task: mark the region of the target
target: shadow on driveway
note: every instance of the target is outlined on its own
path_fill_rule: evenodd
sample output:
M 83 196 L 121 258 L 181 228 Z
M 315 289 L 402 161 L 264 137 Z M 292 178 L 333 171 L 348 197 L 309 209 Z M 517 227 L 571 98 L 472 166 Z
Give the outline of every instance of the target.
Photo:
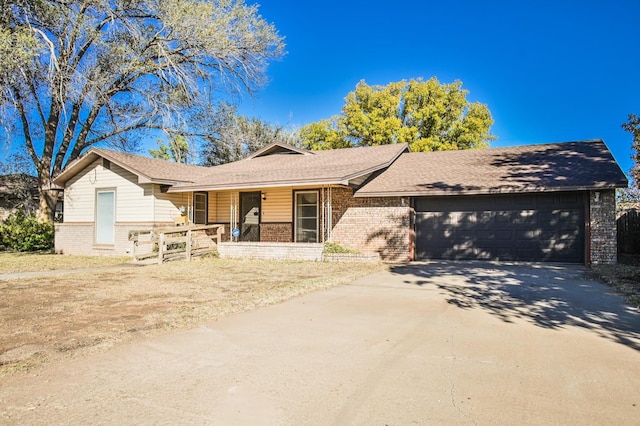
M 444 294 L 448 303 L 463 309 L 483 309 L 509 323 L 516 318 L 525 320 L 539 327 L 557 329 L 567 326 L 576 326 L 592 331 L 603 337 L 625 345 L 636 350 L 640 350 L 640 311 L 628 305 L 606 285 L 586 278 L 586 269 L 582 265 L 481 262 L 463 262 L 431 261 L 392 267 L 392 273 L 404 275 L 403 283 L 407 285 L 424 286 L 434 286 Z

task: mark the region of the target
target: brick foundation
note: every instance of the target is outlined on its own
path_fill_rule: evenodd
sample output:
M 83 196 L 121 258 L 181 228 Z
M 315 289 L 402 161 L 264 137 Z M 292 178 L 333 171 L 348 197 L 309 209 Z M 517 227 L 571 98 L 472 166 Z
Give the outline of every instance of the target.
M 590 262 L 596 264 L 615 264 L 617 261 L 617 237 L 615 199 L 615 190 L 604 190 L 600 191 L 590 191 L 589 196 L 590 228 L 591 239 L 589 247 L 590 249 Z M 599 193 L 598 197 L 598 201 L 596 201 L 596 193 Z
M 115 228 L 115 243 L 112 245 L 94 245 L 94 223 L 71 223 L 59 223 L 55 224 L 55 252 L 63 254 L 84 255 L 113 256 L 125 256 L 132 255 L 133 251 L 133 242 L 129 241 L 129 232 L 135 230 L 153 229 L 159 227 L 173 226 L 173 223 L 132 223 L 120 224 L 116 223 Z
M 292 227 L 292 223 L 260 223 L 260 238 L 261 242 L 292 242 L 293 231 Z
M 323 244 L 309 243 L 272 243 L 258 242 L 254 243 L 250 242 L 242 242 L 232 243 L 226 242 L 218 245 L 218 251 L 221 258 L 245 258 L 264 259 L 321 261 L 324 247 Z

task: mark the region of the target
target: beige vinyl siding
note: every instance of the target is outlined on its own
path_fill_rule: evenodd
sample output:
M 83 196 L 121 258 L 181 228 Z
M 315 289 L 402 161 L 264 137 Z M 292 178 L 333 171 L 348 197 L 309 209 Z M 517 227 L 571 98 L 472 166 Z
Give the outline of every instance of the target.
M 224 192 L 216 192 L 215 215 L 215 223 L 230 223 L 230 207 L 232 191 L 226 191 Z M 235 194 L 234 198 L 238 196 Z
M 112 163 L 109 170 L 103 166 L 102 159 L 99 159 L 69 181 L 66 186 L 64 193 L 64 222 L 93 222 L 95 218 L 95 205 L 96 189 L 116 189 L 116 222 L 143 222 L 153 220 L 153 198 L 150 187 L 144 188 L 137 184 L 137 176 Z
M 292 201 L 292 188 L 269 188 L 262 190 L 265 200 L 262 201 L 262 222 L 276 223 L 277 222 L 292 222 L 292 214 L 293 210 Z
M 211 223 L 217 223 L 217 193 L 213 192 L 208 192 L 208 222 Z
M 154 206 L 154 216 L 153 221 L 158 222 L 173 222 L 176 217 L 181 216 L 180 206 L 184 206 L 185 212 L 189 205 L 189 198 L 190 194 L 184 193 L 161 193 L 160 185 L 154 184 L 145 184 L 145 195 L 150 191 L 153 186 L 153 193 L 155 197 Z
M 289 187 L 285 188 L 268 188 L 255 191 L 261 191 L 264 195 L 266 199 L 262 201 L 262 222 L 283 223 L 287 223 L 292 221 L 292 188 Z M 209 193 L 209 204 L 210 208 L 209 213 L 209 218 L 210 222 L 221 223 L 230 223 L 230 207 L 232 198 L 238 202 L 239 193 L 235 191 L 224 191 L 222 192 Z M 215 194 L 215 201 L 213 199 Z

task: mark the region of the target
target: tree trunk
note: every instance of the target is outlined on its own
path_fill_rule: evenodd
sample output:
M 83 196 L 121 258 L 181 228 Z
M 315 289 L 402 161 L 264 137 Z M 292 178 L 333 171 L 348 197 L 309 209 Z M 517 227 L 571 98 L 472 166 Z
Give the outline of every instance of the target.
M 37 217 L 40 221 L 47 222 L 53 222 L 54 219 L 55 209 L 58 197 L 58 190 L 50 189 L 50 184 L 47 178 L 47 183 L 43 185 L 42 179 L 40 179 L 39 192 L 39 206 L 38 210 Z

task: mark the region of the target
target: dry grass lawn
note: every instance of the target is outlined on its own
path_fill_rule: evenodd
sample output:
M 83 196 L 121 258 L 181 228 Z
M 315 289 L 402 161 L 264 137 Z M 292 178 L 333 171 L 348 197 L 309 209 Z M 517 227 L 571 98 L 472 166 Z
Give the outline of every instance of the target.
M 0 274 L 8 274 L 24 272 L 34 272 L 98 267 L 116 265 L 131 261 L 131 257 L 112 257 L 106 256 L 102 257 L 94 256 L 64 256 L 52 254 L 10 253 L 0 253 Z
M 64 357 L 83 356 L 91 352 L 109 347 L 117 343 L 172 329 L 191 327 L 205 321 L 279 302 L 316 290 L 347 283 L 359 277 L 386 268 L 381 264 L 364 264 L 241 260 L 223 260 L 210 257 L 191 262 L 179 261 L 161 265 L 116 267 L 92 272 L 82 271 L 59 276 L 22 279 L 0 279 L 0 375 L 29 370 L 39 365 Z M 2 273 L 49 269 L 55 264 L 59 270 L 62 264 L 72 264 L 80 267 L 101 266 L 112 261 L 107 258 L 81 258 L 68 256 L 22 255 L 22 263 L 4 264 L 4 254 L 0 259 Z

